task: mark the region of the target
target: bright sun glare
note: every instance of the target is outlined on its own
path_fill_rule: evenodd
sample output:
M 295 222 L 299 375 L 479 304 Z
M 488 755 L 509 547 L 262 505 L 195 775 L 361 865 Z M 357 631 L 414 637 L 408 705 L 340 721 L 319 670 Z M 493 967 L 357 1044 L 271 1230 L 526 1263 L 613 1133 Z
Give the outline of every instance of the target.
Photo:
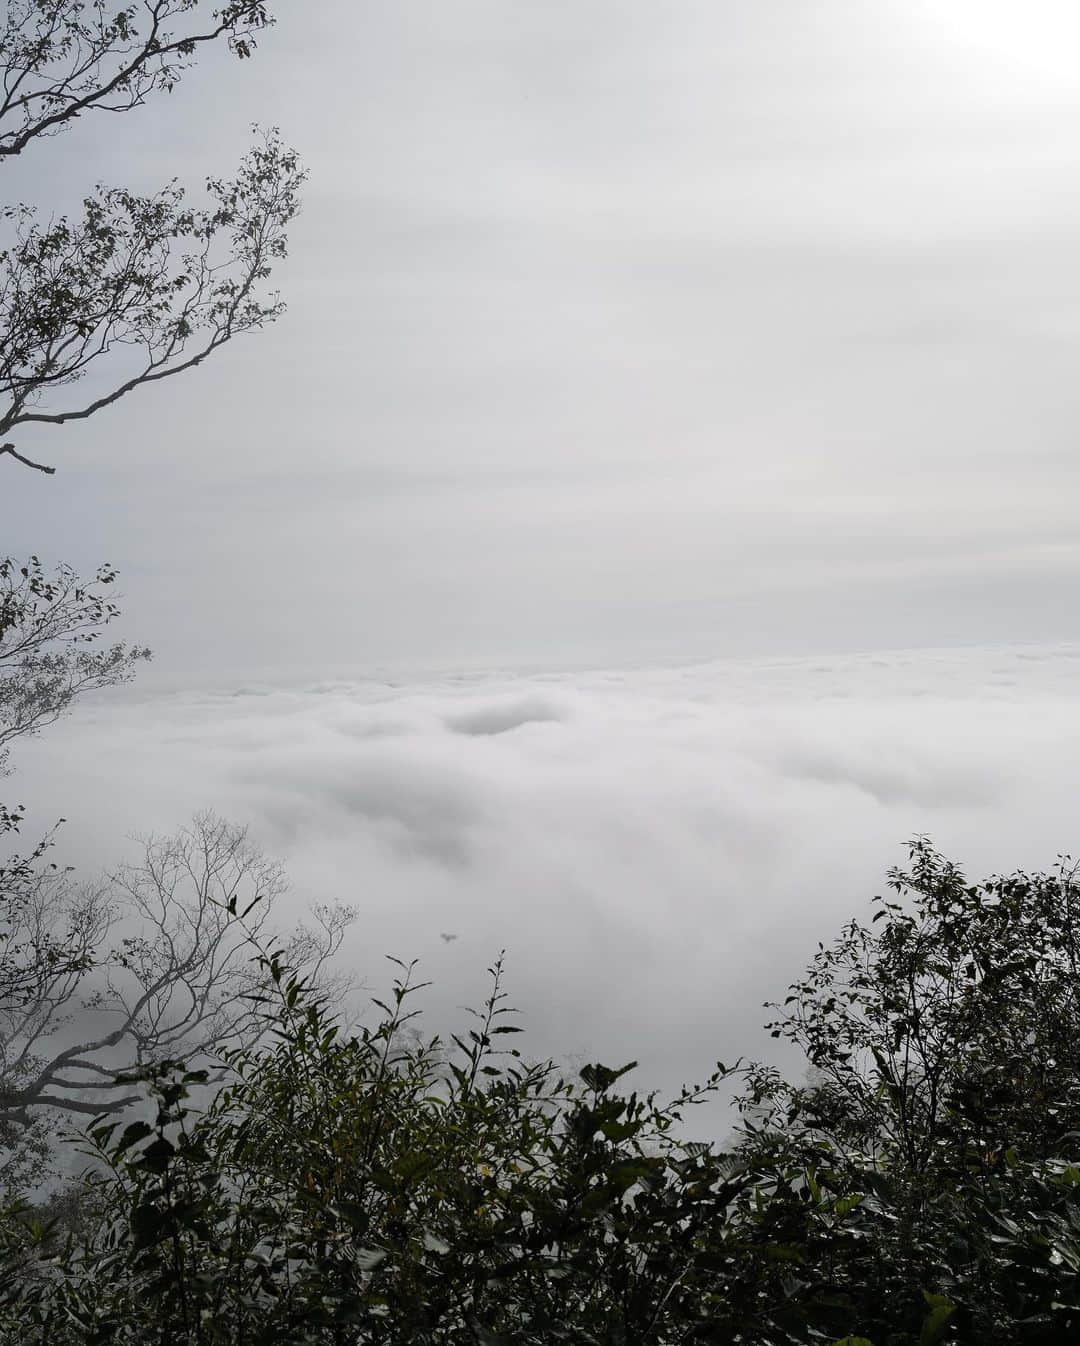
M 1075 0 L 914 0 L 908 14 L 917 14 L 928 29 L 935 31 L 941 41 L 958 54 L 968 53 L 973 63 L 983 64 L 987 75 L 1019 78 L 1061 87 L 1062 82 L 1080 92 L 1080 7 Z

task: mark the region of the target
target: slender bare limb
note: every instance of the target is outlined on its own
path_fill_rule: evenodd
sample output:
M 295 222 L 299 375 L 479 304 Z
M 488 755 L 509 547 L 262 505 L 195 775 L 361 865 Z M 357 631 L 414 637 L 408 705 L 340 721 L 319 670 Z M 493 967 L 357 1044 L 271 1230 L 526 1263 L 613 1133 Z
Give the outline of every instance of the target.
M 0 455 L 7 454 L 26 466 L 50 475 L 55 474 L 56 468 L 35 461 L 17 451 L 13 443 L 8 442 L 0 446 Z
M 0 974 L 33 971 L 33 994 L 0 999 L 0 1130 L 25 1128 L 44 1111 L 85 1114 L 117 1110 L 129 1104 L 123 1074 L 164 1058 L 209 1059 L 227 1047 L 254 1041 L 263 1030 L 258 998 L 264 983 L 253 942 L 269 936 L 273 909 L 285 890 L 283 872 L 250 844 L 244 831 L 206 813 L 174 837 L 147 839 L 140 862 L 123 867 L 99 886 L 76 886 L 65 872 L 44 871 L 21 903 L 7 911 L 0 941 Z M 284 946 L 289 964 L 329 987 L 327 968 L 355 914 L 347 908 L 316 906 L 312 924 L 300 926 Z M 48 951 L 57 931 L 66 931 L 65 948 L 80 955 L 64 964 L 50 962 Z

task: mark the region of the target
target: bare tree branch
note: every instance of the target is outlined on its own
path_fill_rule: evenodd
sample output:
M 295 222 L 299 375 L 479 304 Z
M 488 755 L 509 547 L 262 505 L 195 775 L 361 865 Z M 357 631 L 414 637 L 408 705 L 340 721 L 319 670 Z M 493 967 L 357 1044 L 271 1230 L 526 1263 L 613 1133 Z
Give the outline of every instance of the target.
M 24 465 L 50 475 L 55 474 L 56 468 L 39 463 L 19 453 L 13 444 L 9 442 L 0 446 L 0 455 L 7 454 L 13 457 Z
M 0 936 L 0 979 L 30 969 L 35 993 L 0 1001 L 0 1149 L 4 1130 L 27 1128 L 45 1110 L 83 1115 L 117 1110 L 128 1105 L 123 1075 L 164 1058 L 211 1059 L 227 1048 L 255 1041 L 264 1028 L 259 999 L 266 981 L 257 956 L 260 941 L 272 938 L 271 918 L 286 886 L 281 869 L 251 846 L 245 831 L 205 813 L 174 837 L 147 839 L 139 863 L 125 866 L 97 886 L 76 886 L 66 871 L 43 871 L 22 903 L 8 909 Z M 300 926 L 284 946 L 287 963 L 327 988 L 333 984 L 326 969 L 355 914 L 348 908 L 316 906 L 313 924 Z M 65 965 L 51 964 L 46 950 L 59 931 L 67 949 L 80 955 Z

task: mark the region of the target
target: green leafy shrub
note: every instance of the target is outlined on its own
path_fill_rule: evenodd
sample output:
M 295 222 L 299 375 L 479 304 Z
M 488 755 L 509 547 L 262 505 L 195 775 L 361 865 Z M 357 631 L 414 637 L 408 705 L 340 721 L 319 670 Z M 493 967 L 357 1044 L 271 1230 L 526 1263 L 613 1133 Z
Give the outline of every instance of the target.
M 401 964 L 376 1026 L 347 1031 L 325 996 L 269 954 L 263 1044 L 227 1055 L 228 1083 L 199 1105 L 207 1075 L 166 1061 L 144 1075 L 147 1118 L 105 1123 L 87 1135 L 92 1167 L 76 1215 L 13 1207 L 0 1222 L 0 1341 L 25 1346 L 398 1346 L 530 1346 L 559 1341 L 587 1346 L 812 1346 L 933 1346 L 939 1342 L 1037 1345 L 1074 1339 L 1080 1326 L 1080 1168 L 1067 1161 L 1076 1141 L 1077 1016 L 1072 875 L 1014 876 L 974 887 L 921 841 L 869 927 L 850 925 L 833 946 L 822 946 L 772 1026 L 804 1049 L 811 1075 L 797 1086 L 762 1065 L 725 1067 L 668 1103 L 628 1089 L 630 1067 L 587 1066 L 576 1079 L 523 1056 L 496 962 L 489 996 L 466 1031 L 444 1043 L 417 1033 L 412 965 Z M 741 1079 L 743 1120 L 728 1146 L 687 1140 L 686 1117 L 697 1102 Z

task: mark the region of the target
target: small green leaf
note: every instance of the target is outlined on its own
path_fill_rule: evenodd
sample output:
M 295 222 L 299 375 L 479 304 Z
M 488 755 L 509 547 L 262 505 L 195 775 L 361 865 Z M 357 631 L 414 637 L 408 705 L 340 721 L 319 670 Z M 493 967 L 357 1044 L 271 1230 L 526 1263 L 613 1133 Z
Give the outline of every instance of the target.
M 143 1150 L 136 1162 L 137 1167 L 146 1169 L 155 1173 L 163 1173 L 168 1166 L 170 1160 L 175 1153 L 175 1147 L 166 1137 L 161 1136 Z
M 132 1213 L 131 1222 L 134 1248 L 139 1249 L 149 1248 L 159 1241 L 166 1222 L 163 1212 L 156 1206 L 146 1204 L 135 1207 Z
M 923 1291 L 923 1297 L 931 1309 L 923 1321 L 920 1333 L 919 1346 L 936 1346 L 943 1338 L 949 1322 L 956 1310 L 956 1306 L 943 1296 Z
M 145 1121 L 140 1120 L 129 1124 L 124 1130 L 116 1146 L 116 1152 L 122 1152 L 138 1141 L 153 1133 L 153 1127 Z

